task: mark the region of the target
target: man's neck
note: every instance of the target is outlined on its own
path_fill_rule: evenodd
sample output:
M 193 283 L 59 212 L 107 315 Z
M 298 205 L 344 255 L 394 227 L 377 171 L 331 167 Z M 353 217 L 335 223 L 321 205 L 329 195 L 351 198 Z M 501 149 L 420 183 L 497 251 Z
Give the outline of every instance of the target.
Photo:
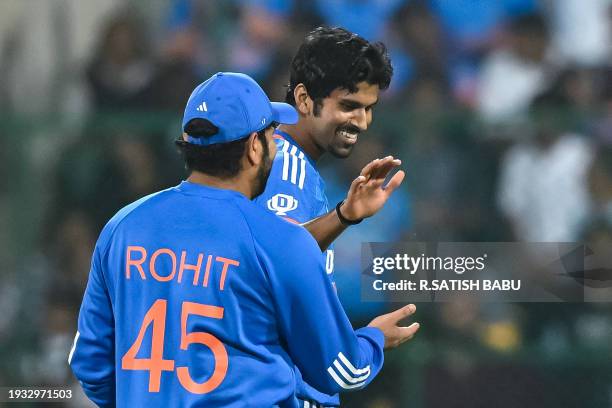
M 325 152 L 319 148 L 314 141 L 314 139 L 305 127 L 300 125 L 299 121 L 296 125 L 281 125 L 278 130 L 285 132 L 291 136 L 291 137 L 308 156 L 315 162 L 317 162 L 323 154 Z
M 252 199 L 253 192 L 249 185 L 242 178 L 236 177 L 229 179 L 223 179 L 205 174 L 194 170 L 187 179 L 189 182 L 206 186 L 222 189 L 235 191 L 240 193 L 250 199 Z

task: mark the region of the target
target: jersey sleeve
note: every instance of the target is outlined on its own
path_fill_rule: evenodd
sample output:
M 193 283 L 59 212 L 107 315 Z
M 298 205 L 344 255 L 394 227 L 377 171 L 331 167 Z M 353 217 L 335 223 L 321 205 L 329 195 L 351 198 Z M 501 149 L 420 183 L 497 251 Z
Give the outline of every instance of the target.
M 114 323 L 114 319 L 108 287 L 105 282 L 102 266 L 102 253 L 101 252 L 99 242 L 94 251 L 89 278 L 78 318 L 78 327 L 73 346 L 67 361 L 86 394 L 93 402 L 102 407 L 111 407 L 115 406 Z
M 291 227 L 300 230 L 294 235 L 286 237 L 279 242 L 283 242 L 282 254 L 276 254 L 259 247 L 258 252 L 263 254 L 263 260 L 267 267 L 273 295 L 276 303 L 280 331 L 286 342 L 289 354 L 302 374 L 304 380 L 319 391 L 330 394 L 361 389 L 367 385 L 378 373 L 382 367 L 384 358 L 384 336 L 378 328 L 363 328 L 355 331 L 343 309 L 326 274 L 317 244 L 307 231 L 301 227 Z
M 278 152 L 274 160 L 270 175 L 268 179 L 264 193 L 255 199 L 256 203 L 288 221 L 299 224 L 309 221 L 317 217 L 319 209 L 314 198 L 316 193 L 314 183 L 317 177 L 313 169 L 306 159 L 297 155 L 293 155 L 288 152 L 284 151 L 281 144 Z

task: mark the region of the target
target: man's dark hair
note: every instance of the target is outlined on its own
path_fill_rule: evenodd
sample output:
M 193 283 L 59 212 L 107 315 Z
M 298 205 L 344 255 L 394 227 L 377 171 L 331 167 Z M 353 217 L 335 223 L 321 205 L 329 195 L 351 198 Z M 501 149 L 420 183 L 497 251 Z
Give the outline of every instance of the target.
M 296 86 L 302 82 L 305 86 L 308 93 L 315 103 L 315 114 L 317 114 L 323 99 L 329 96 L 333 90 L 338 88 L 347 90 L 352 93 L 357 92 L 357 84 L 364 81 L 372 85 L 378 85 L 380 89 L 388 88 L 393 73 L 393 69 L 385 46 L 381 42 L 371 43 L 361 37 L 342 28 L 319 27 L 308 33 L 293 59 L 290 69 L 290 80 L 286 96 L 286 102 L 295 106 L 294 91 Z
M 224 143 L 220 143 L 204 146 L 189 143 L 181 139 L 175 141 L 183 156 L 186 168 L 189 173 L 196 171 L 209 175 L 225 179 L 234 177 L 242 170 L 241 159 L 244 153 L 248 134 L 244 138 L 230 142 Z M 218 128 L 208 120 L 204 119 L 193 119 L 186 124 L 184 129 L 185 133 L 194 138 L 203 138 L 212 136 L 218 133 Z M 257 136 L 263 145 L 263 151 L 265 157 L 269 154 L 268 146 L 265 135 L 266 128 L 257 132 Z

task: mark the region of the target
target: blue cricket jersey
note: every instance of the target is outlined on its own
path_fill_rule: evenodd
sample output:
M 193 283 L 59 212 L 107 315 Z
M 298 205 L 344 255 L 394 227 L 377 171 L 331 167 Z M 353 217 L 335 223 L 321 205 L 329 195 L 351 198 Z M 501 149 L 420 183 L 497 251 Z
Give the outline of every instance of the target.
M 291 222 L 298 223 L 304 223 L 329 212 L 329 205 L 325 190 L 325 184 L 316 167 L 314 162 L 286 132 L 275 130 L 275 136 L 277 147 L 277 153 L 274 159 L 272 169 L 263 194 L 254 200 L 269 210 Z M 309 402 L 313 401 L 326 406 L 339 406 L 339 395 L 327 395 L 300 381 L 298 388 L 298 397 L 302 400 Z M 329 278 L 335 288 L 334 269 L 334 255 L 333 244 L 321 254 Z M 301 378 L 300 373 L 296 372 L 297 378 Z
M 277 145 L 277 153 L 274 159 L 272 169 L 263 194 L 257 197 L 254 201 L 288 221 L 299 224 L 312 220 L 329 212 L 329 205 L 325 190 L 325 184 L 316 167 L 314 162 L 286 132 L 275 130 L 275 141 Z M 326 270 L 330 280 L 334 283 L 334 253 L 332 244 L 322 255 L 324 259 Z
M 178 186 L 143 198 L 119 211 L 103 229 L 95 247 L 89 279 L 79 314 L 77 334 L 68 361 L 87 395 L 99 406 L 150 407 L 297 407 L 299 402 L 296 396 L 296 366 L 306 382 L 329 394 L 363 388 L 382 368 L 384 336 L 378 328 L 364 328 L 354 331 L 327 277 L 317 244 L 304 228 L 281 220 L 237 192 L 183 182 Z

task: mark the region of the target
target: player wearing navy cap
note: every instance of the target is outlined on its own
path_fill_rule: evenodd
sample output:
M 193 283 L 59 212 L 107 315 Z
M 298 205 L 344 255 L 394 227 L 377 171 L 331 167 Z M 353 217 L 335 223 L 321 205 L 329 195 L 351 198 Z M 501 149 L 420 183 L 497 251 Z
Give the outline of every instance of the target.
M 403 180 L 405 172 L 399 171 L 382 187 L 388 174 L 402 163 L 391 156 L 368 163 L 351 185 L 346 199 L 331 211 L 325 192 L 325 185 L 315 163 L 327 152 L 338 158 L 348 157 L 357 141 L 360 133 L 364 132 L 372 121 L 372 111 L 378 100 L 380 90 L 388 88 L 392 74 L 392 68 L 383 43 L 370 43 L 357 35 L 341 28 L 329 28 L 319 27 L 308 34 L 292 61 L 286 101 L 297 109 L 299 116 L 298 124 L 280 126 L 275 133 L 278 149 L 265 192 L 255 200 L 261 205 L 287 220 L 303 224 L 317 240 L 321 249 L 329 279 L 334 282 L 334 251 L 330 244 L 345 228 L 377 212 Z M 297 393 L 307 406 L 318 405 L 339 406 L 339 395 L 327 395 L 302 382 Z
M 328 394 L 366 387 L 383 366 L 383 347 L 393 347 L 414 336 L 419 324 L 398 328 L 397 322 L 415 311 L 413 304 L 373 320 L 368 327 L 354 331 L 328 281 L 316 242 L 304 228 L 284 221 L 250 201 L 263 192 L 276 148 L 272 136 L 275 123 L 295 124 L 298 115 L 290 105 L 271 103 L 258 85 L 246 75 L 220 72 L 194 90 L 185 109 L 181 147 L 190 176 L 178 186 L 144 197 L 119 211 L 102 230 L 94 251 L 90 275 L 78 319 L 78 329 L 68 362 L 89 398 L 100 406 L 151 407 L 299 407 L 296 395 L 295 365 L 307 381 Z

